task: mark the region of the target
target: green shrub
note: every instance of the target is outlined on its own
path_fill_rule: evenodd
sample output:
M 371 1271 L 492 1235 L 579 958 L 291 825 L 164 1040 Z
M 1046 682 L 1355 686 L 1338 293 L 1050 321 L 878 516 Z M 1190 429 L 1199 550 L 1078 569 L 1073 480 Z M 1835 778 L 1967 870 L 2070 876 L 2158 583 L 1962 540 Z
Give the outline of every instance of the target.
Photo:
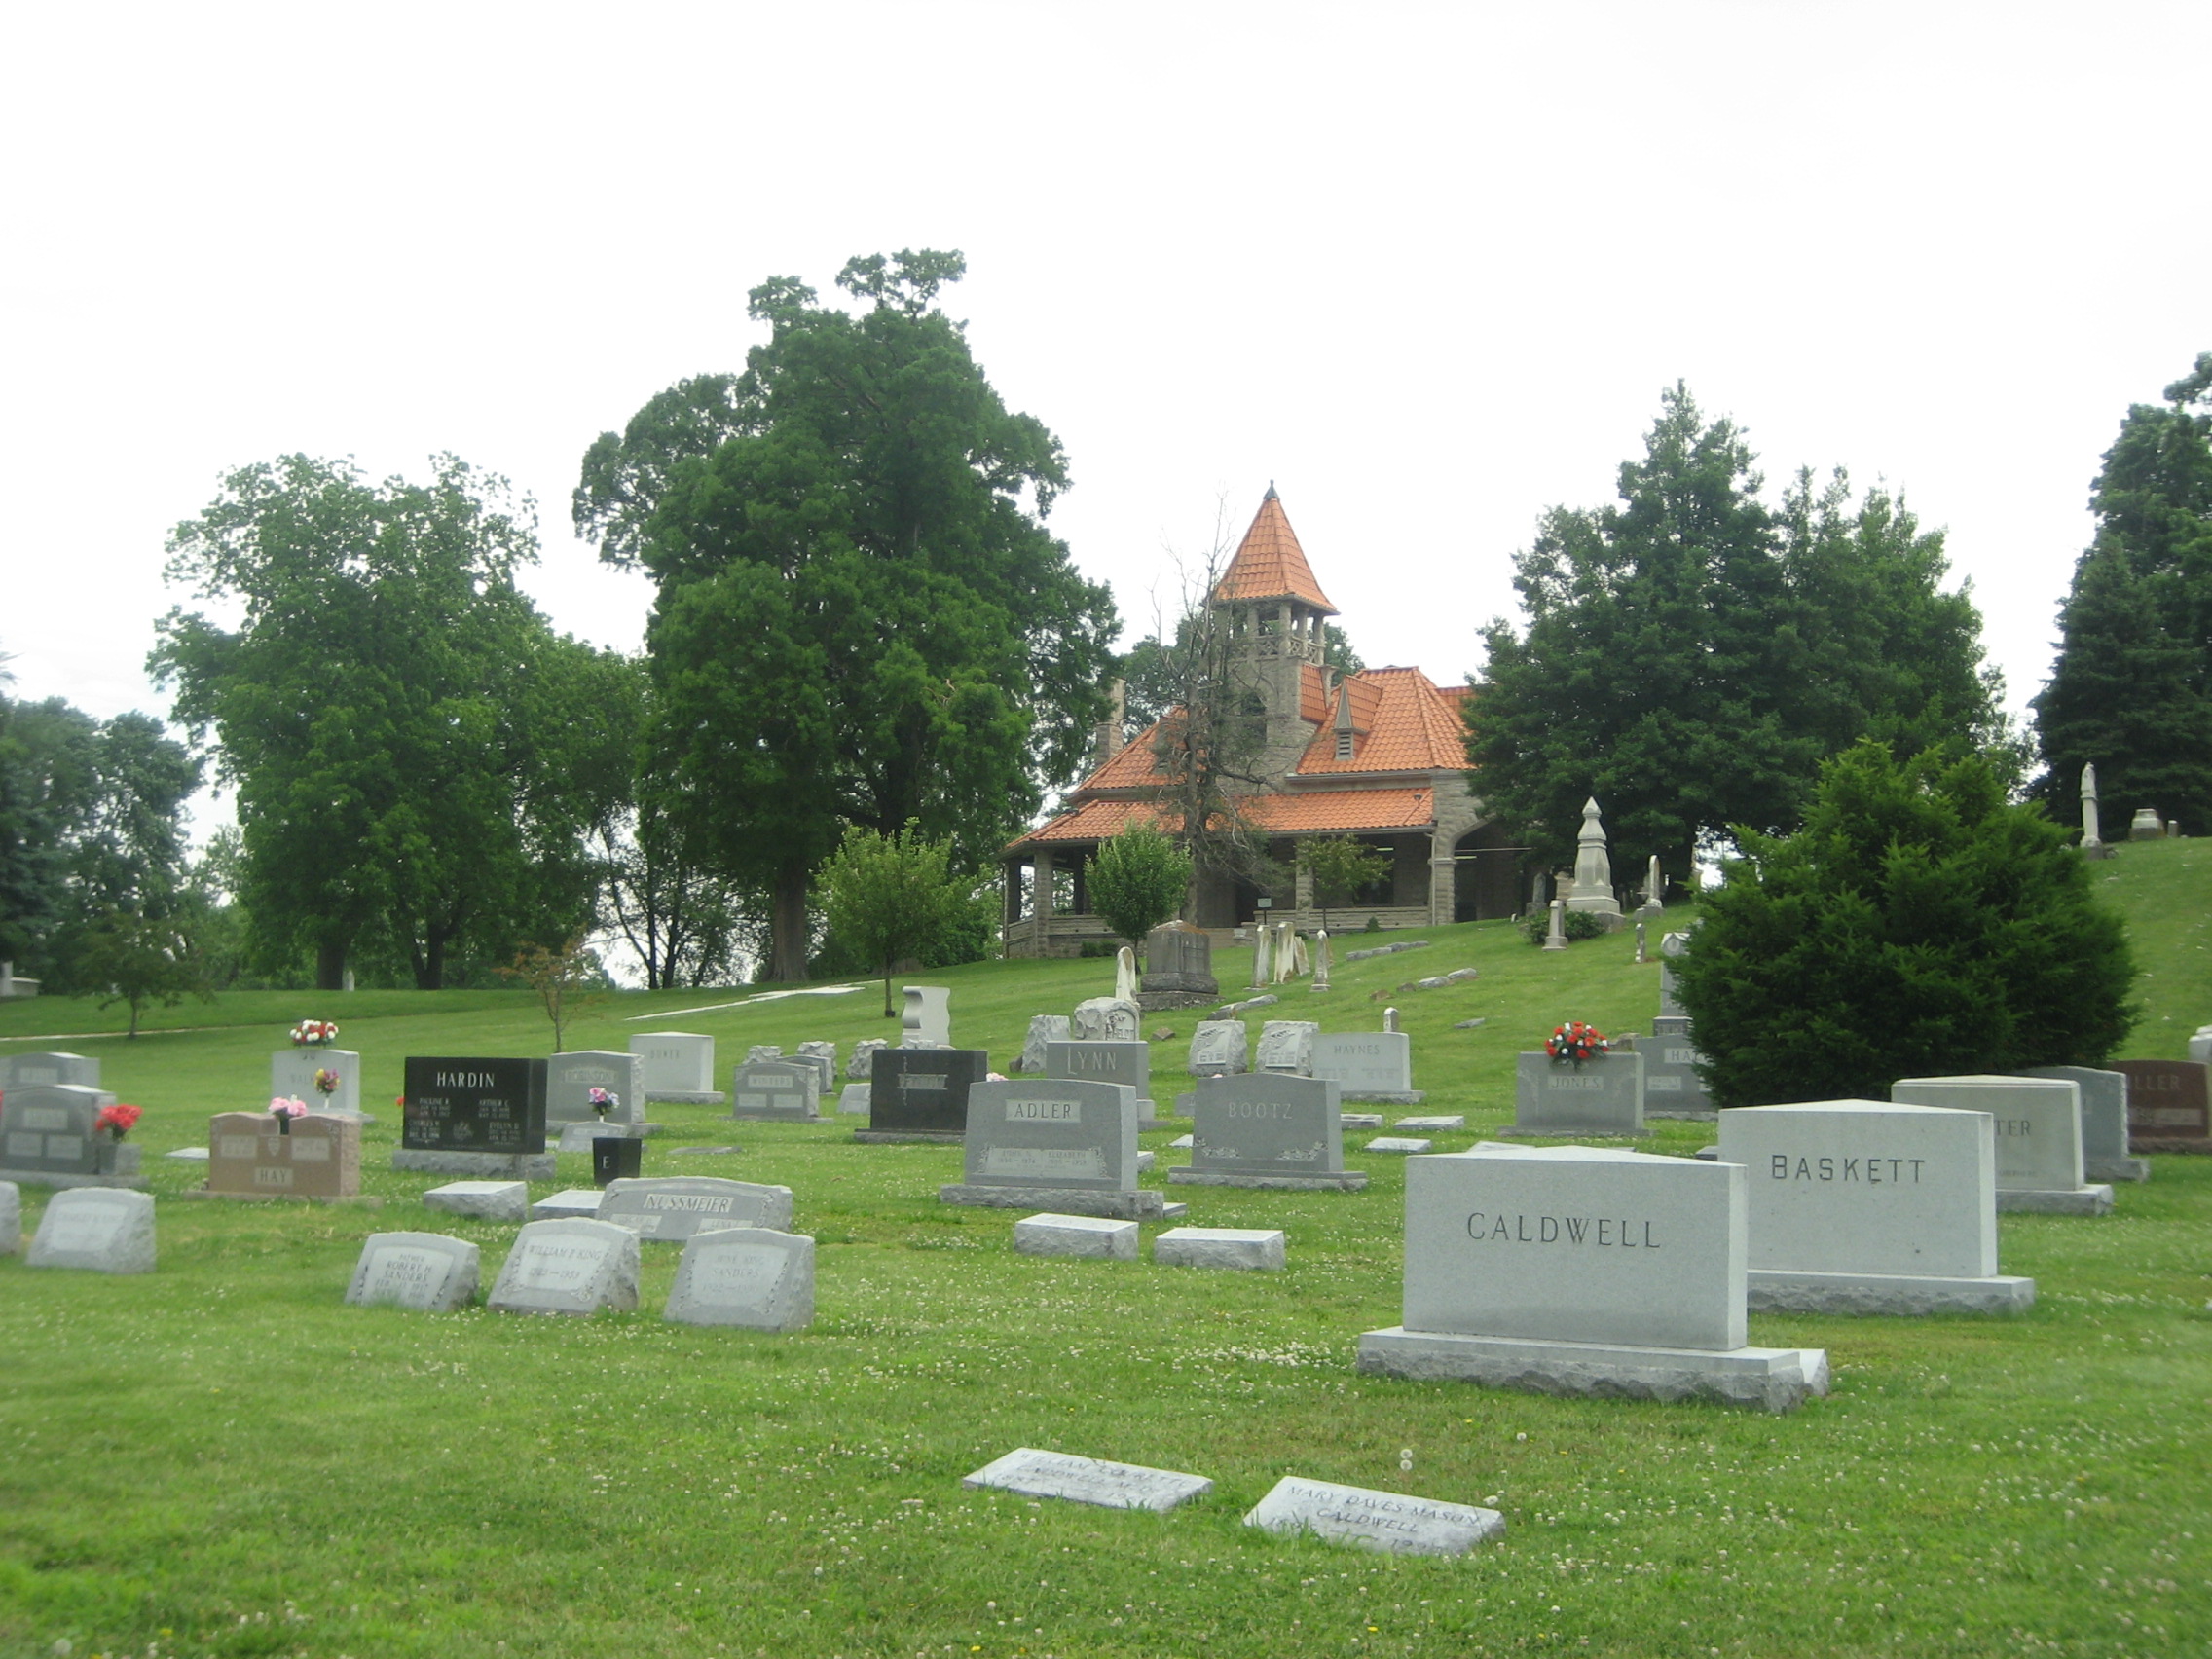
M 1563 929 L 1566 940 L 1572 942 L 1604 937 L 1608 931 L 1600 917 L 1590 912 L 1567 910 L 1564 912 Z M 1549 908 L 1523 919 L 1520 925 L 1522 932 L 1531 944 L 1541 945 L 1549 937 Z

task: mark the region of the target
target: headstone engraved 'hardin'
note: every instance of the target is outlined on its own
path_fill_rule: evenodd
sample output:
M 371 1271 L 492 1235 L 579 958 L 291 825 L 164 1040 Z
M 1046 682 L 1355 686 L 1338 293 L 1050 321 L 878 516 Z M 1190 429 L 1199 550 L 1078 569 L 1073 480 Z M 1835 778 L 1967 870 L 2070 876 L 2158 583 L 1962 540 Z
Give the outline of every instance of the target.
M 1640 1135 L 1644 1133 L 1643 1056 L 1639 1052 L 1610 1052 L 1577 1065 L 1553 1060 L 1541 1051 L 1518 1055 L 1516 1121 L 1509 1133 L 1517 1135 Z
M 1366 1173 L 1343 1169 L 1340 1094 L 1335 1082 L 1272 1073 L 1256 1073 L 1201 1079 L 1192 1095 L 1194 1125 L 1191 1165 L 1168 1170 L 1169 1181 L 1184 1184 L 1330 1188 L 1355 1191 L 1367 1185 Z
M 814 1238 L 770 1229 L 743 1227 L 696 1233 L 685 1243 L 663 1317 L 677 1323 L 788 1332 L 805 1329 L 814 1315 Z
M 1248 1064 L 1249 1039 L 1248 1029 L 1241 1020 L 1209 1020 L 1198 1022 L 1190 1047 L 1188 1068 L 1191 1075 L 1198 1077 L 1233 1075 L 1245 1072 Z
M 951 1140 L 965 1137 L 970 1088 L 988 1074 L 988 1056 L 986 1051 L 942 1049 L 885 1050 L 875 1051 L 869 1093 L 869 1127 L 857 1134 L 871 1136 L 915 1136 Z
M 1589 1147 L 1522 1148 L 1493 1145 L 1464 1153 L 1412 1158 L 1407 1165 L 1404 1324 L 1360 1338 L 1360 1369 L 1416 1378 L 1451 1378 L 1546 1392 L 1677 1399 L 1702 1396 L 1787 1412 L 1828 1385 L 1824 1351 L 1748 1347 L 1746 1342 L 1747 1171 L 1740 1165 Z
M 495 1283 L 487 1305 L 495 1311 L 586 1315 L 608 1307 L 624 1312 L 638 1307 L 640 1246 L 637 1235 L 602 1220 L 533 1221 L 522 1228 Z
M 786 1232 L 792 1222 L 793 1196 L 791 1188 L 710 1177 L 623 1178 L 611 1182 L 603 1192 L 596 1219 L 621 1226 L 645 1239 L 661 1242 L 682 1241 L 699 1232 L 735 1227 L 757 1227 Z
M 99 1088 L 99 1061 L 95 1058 L 60 1051 L 37 1051 L 0 1057 L 0 1095 L 18 1088 L 40 1085 L 64 1085 L 94 1088 Z
M 821 1065 L 813 1058 L 753 1060 L 734 1068 L 731 1085 L 731 1118 L 744 1120 L 812 1122 L 820 1119 Z
M 2199 1060 L 2122 1060 L 2112 1062 L 2112 1067 L 2128 1077 L 2129 1144 L 2135 1153 L 2162 1152 L 2212 1153 L 2212 1067 Z
M 25 1259 L 27 1267 L 73 1269 L 119 1274 L 153 1272 L 156 1265 L 155 1211 L 152 1194 L 114 1188 L 81 1187 L 55 1193 L 48 1201 Z
M 2022 1311 L 2034 1303 L 2034 1280 L 1998 1275 L 1994 1119 L 1979 1111 L 1851 1100 L 1730 1109 L 1719 1120 L 1719 1160 L 1749 1171 L 1749 1304 L 1754 1309 L 1917 1314 L 1940 1311 Z
M 351 1198 L 359 1195 L 361 1123 L 354 1117 L 310 1115 L 294 1121 L 289 1133 L 283 1133 L 268 1112 L 229 1112 L 211 1117 L 206 1191 L 210 1193 L 309 1198 Z
M 634 1051 L 575 1051 L 552 1054 L 548 1066 L 546 1120 L 548 1124 L 592 1124 L 603 1122 L 634 1125 L 644 1121 L 645 1068 L 643 1057 Z M 590 1104 L 589 1093 L 593 1088 L 602 1088 L 621 1102 L 601 1117 Z
M 1174 1471 L 1095 1459 L 1054 1452 L 1020 1447 L 963 1479 L 964 1487 L 998 1489 L 1036 1498 L 1051 1497 L 1105 1507 L 1164 1512 L 1213 1490 L 1212 1480 Z
M 93 1127 L 100 1108 L 116 1103 L 114 1096 L 92 1087 L 67 1084 L 18 1085 L 0 1095 L 0 1167 L 26 1174 L 92 1177 L 97 1174 L 99 1150 Z
M 516 1156 L 545 1152 L 545 1111 L 548 1069 L 547 1060 L 501 1057 L 409 1057 L 404 1061 L 403 1149 L 418 1151 L 447 1151 Z
M 1891 1087 L 1893 1101 L 1990 1112 L 1995 1118 L 1997 1208 L 2081 1214 L 2109 1214 L 2114 1199 L 2109 1184 L 2084 1184 L 2079 1086 L 2069 1080 L 1967 1074 L 1954 1076 L 1901 1079 Z
M 643 1060 L 642 1089 L 645 1099 L 693 1104 L 721 1104 L 723 1096 L 714 1087 L 715 1040 L 707 1035 L 665 1031 L 632 1035 L 628 1048 Z
M 2129 1079 L 2118 1070 L 2068 1065 L 2024 1069 L 2020 1075 L 2075 1082 L 2081 1094 L 2083 1177 L 2086 1182 L 2146 1181 L 2150 1177 L 2149 1161 L 2130 1155 L 2128 1116 Z
M 1413 1088 L 1410 1034 L 1386 1031 L 1378 1033 L 1322 1033 L 1315 1038 L 1310 1056 L 1311 1076 L 1338 1082 L 1345 1100 L 1419 1105 L 1426 1096 Z
M 1503 1515 L 1495 1510 L 1286 1476 L 1244 1518 L 1244 1525 L 1278 1533 L 1309 1532 L 1319 1538 L 1391 1554 L 1460 1555 L 1506 1530 Z
M 442 1235 L 404 1231 L 373 1234 L 365 1240 L 345 1302 L 359 1307 L 387 1304 L 423 1311 L 449 1311 L 473 1305 L 480 1285 L 480 1250 L 475 1243 Z
M 315 1046 L 295 1046 L 271 1053 L 271 1093 L 302 1100 L 313 1109 L 356 1114 L 360 1112 L 361 1056 L 357 1051 Z M 316 1074 L 326 1069 L 338 1077 L 338 1088 L 326 1096 L 314 1087 Z

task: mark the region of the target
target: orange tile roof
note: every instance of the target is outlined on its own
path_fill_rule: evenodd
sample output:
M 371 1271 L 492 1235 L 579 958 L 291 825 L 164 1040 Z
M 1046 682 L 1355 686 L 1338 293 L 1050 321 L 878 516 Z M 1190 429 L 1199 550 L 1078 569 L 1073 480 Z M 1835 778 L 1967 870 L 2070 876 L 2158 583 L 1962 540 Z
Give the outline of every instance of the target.
M 1333 791 L 1245 797 L 1241 803 L 1248 822 L 1257 830 L 1273 834 L 1324 833 L 1427 829 L 1435 822 L 1433 790 L 1426 788 Z M 1174 821 L 1152 802 L 1125 799 L 1099 799 L 1086 802 L 1009 845 L 1009 852 L 1039 844 L 1088 843 L 1104 840 L 1133 822 L 1172 827 Z
M 1320 723 L 1333 719 L 1334 703 L 1327 690 L 1324 673 L 1320 667 L 1309 663 L 1301 665 L 1300 717 L 1310 723 Z
M 1339 613 L 1320 589 L 1272 485 L 1235 556 L 1210 596 L 1215 601 L 1292 598 L 1330 615 Z
M 1116 755 L 1078 785 L 1078 793 L 1100 790 L 1156 787 L 1167 782 L 1165 775 L 1159 770 L 1156 748 L 1162 726 L 1177 717 L 1173 713 L 1125 743 Z
M 1334 719 L 1315 733 L 1296 770 L 1302 776 L 1451 769 L 1465 769 L 1467 762 L 1456 699 L 1441 690 L 1418 668 L 1387 668 L 1366 671 L 1346 682 L 1353 698 L 1354 755 L 1349 760 L 1337 758 Z

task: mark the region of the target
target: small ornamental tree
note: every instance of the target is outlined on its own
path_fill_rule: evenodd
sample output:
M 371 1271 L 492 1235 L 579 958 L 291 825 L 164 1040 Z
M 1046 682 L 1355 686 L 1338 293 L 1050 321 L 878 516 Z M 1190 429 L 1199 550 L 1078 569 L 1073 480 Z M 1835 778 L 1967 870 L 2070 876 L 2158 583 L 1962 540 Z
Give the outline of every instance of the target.
M 130 1014 L 127 1038 L 135 1039 L 143 1011 L 150 1006 L 172 1007 L 191 994 L 211 1002 L 213 995 L 192 954 L 189 940 L 174 922 L 117 908 L 109 910 L 84 937 L 78 957 L 79 973 L 86 986 L 105 991 L 97 1006 L 104 1009 L 119 1001 L 128 1005 Z
M 557 951 L 533 942 L 524 945 L 510 966 L 497 970 L 501 977 L 522 981 L 536 994 L 555 1031 L 555 1052 L 565 1051 L 565 1026 L 602 998 L 607 982 L 603 966 L 582 936 L 574 936 Z
M 1094 912 L 1117 934 L 1141 952 L 1147 933 L 1177 915 L 1184 905 L 1194 868 L 1191 857 L 1150 825 L 1132 824 L 1100 845 L 1087 877 L 1088 896 Z
M 1360 890 L 1383 879 L 1389 873 L 1390 862 L 1384 854 L 1347 835 L 1306 839 L 1297 844 L 1297 860 L 1309 873 L 1314 897 L 1321 910 L 1321 928 L 1327 930 L 1328 900 L 1331 895 L 1351 903 Z
M 1996 770 L 1979 756 L 1952 761 L 1932 751 L 1900 762 L 1879 744 L 1865 740 L 1824 765 L 1817 797 L 1800 832 L 1781 838 L 1738 830 L 1746 857 L 1727 866 L 1722 885 L 1707 895 L 1691 949 L 1674 962 L 1680 1002 L 1693 1019 L 1711 1091 L 1723 1106 L 1847 1098 L 1885 1099 L 1899 1077 L 2009 1071 L 2050 1064 L 2100 1064 L 2126 1034 L 2137 1011 L 2127 998 L 2135 972 L 2120 920 L 2094 900 L 2087 866 L 2039 806 L 2009 805 Z
M 949 873 L 950 842 L 924 838 L 914 821 L 908 821 L 903 836 L 889 836 L 862 827 L 852 827 L 823 868 L 819 903 L 831 937 L 846 950 L 882 969 L 885 1018 L 894 1015 L 890 979 L 897 961 L 926 954 L 972 904 L 968 882 Z

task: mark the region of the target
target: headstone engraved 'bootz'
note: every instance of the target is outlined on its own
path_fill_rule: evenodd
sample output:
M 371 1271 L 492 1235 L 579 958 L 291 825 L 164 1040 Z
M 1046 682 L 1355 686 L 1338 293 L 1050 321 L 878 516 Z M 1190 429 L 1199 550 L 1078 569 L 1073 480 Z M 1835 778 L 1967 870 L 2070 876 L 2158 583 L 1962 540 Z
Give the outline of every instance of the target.
M 1322 1539 L 1389 1554 L 1460 1555 L 1505 1531 L 1505 1520 L 1499 1511 L 1286 1476 L 1244 1518 L 1244 1525 L 1280 1534 L 1307 1532 Z
M 687 1104 L 724 1104 L 724 1095 L 715 1088 L 715 1040 L 709 1035 L 665 1031 L 632 1035 L 628 1048 L 643 1060 L 643 1093 L 645 1100 Z
M 389 1305 L 422 1311 L 452 1311 L 474 1304 L 480 1285 L 480 1250 L 475 1243 L 446 1235 L 417 1232 L 372 1234 L 365 1241 L 345 1300 L 347 1304 L 359 1307 Z
M 2053 1066 L 2024 1069 L 2019 1075 L 2075 1082 L 2081 1097 L 2083 1178 L 2086 1182 L 2148 1181 L 2151 1171 L 2148 1160 L 2130 1155 L 2128 1123 L 2129 1082 L 2124 1072 L 2079 1066 Z
M 762 1059 L 735 1067 L 730 1089 L 732 1119 L 812 1123 L 820 1120 L 821 1068 L 812 1060 Z
M 206 1191 L 212 1195 L 333 1199 L 359 1196 L 361 1124 L 355 1116 L 311 1114 L 295 1121 L 286 1134 L 268 1112 L 218 1113 L 211 1119 Z
M 1198 1022 L 1191 1044 L 1187 1068 L 1192 1076 L 1202 1077 L 1242 1074 L 1248 1068 L 1249 1031 L 1241 1020 L 1210 1020 Z
M 577 1051 L 553 1054 L 548 1063 L 546 1119 L 549 1125 L 578 1124 L 641 1124 L 644 1121 L 643 1104 L 646 1096 L 644 1057 L 634 1051 Z M 591 1104 L 589 1092 L 598 1088 L 621 1102 L 602 1117 Z
M 360 1110 L 361 1056 L 357 1051 L 309 1045 L 273 1051 L 271 1062 L 271 1094 L 304 1100 L 313 1110 L 358 1114 Z M 338 1087 L 326 1095 L 315 1087 L 316 1074 L 325 1070 L 337 1077 Z
M 1407 1034 L 1389 1030 L 1379 1033 L 1319 1034 L 1314 1040 L 1310 1055 L 1311 1076 L 1337 1082 L 1344 1101 L 1411 1105 L 1425 1101 L 1425 1093 L 1413 1088 L 1411 1069 L 1411 1038 Z
M 27 1267 L 72 1269 L 118 1274 L 152 1273 L 156 1265 L 154 1198 L 147 1193 L 116 1188 L 81 1187 L 57 1192 L 49 1199 L 25 1258 Z
M 142 1187 L 147 1184 L 139 1171 L 139 1147 L 104 1140 L 95 1126 L 100 1109 L 117 1103 L 114 1095 L 92 1087 L 68 1084 L 26 1084 L 13 1088 L 0 1096 L 0 1177 L 45 1187 Z
M 1891 1088 L 1893 1102 L 1990 1112 L 1995 1120 L 1997 1209 L 2101 1216 L 2112 1211 L 2114 1195 L 2109 1184 L 2084 1184 L 2079 1087 L 2067 1080 L 1971 1074 L 1899 1080 Z
M 1543 1051 L 1519 1054 L 1514 1127 L 1502 1132 L 1517 1136 L 1637 1136 L 1645 1134 L 1643 1055 L 1639 1052 L 1609 1052 L 1580 1063 L 1552 1060 Z
M 903 987 L 902 1048 L 948 1048 L 951 1044 L 948 987 L 909 985 Z
M 1171 1183 L 1292 1189 L 1360 1190 L 1367 1184 L 1366 1172 L 1344 1170 L 1339 1087 L 1330 1081 L 1266 1073 L 1202 1079 L 1192 1095 L 1194 1127 L 1191 1165 L 1168 1170 Z
M 1407 1166 L 1404 1324 L 1360 1338 L 1359 1369 L 1411 1378 L 1451 1378 L 1539 1392 L 1679 1399 L 1702 1396 L 1787 1412 L 1828 1386 L 1825 1351 L 1746 1346 L 1747 1171 L 1740 1165 L 1597 1148 L 1486 1146 L 1470 1152 L 1412 1158 Z
M 686 1241 L 663 1316 L 667 1321 L 703 1326 L 733 1327 L 783 1333 L 803 1329 L 814 1319 L 814 1238 L 766 1228 L 740 1227 L 696 1233 Z
M 535 1221 L 523 1226 L 487 1300 L 493 1311 L 587 1315 L 605 1308 L 626 1312 L 638 1307 L 640 1248 L 637 1235 L 598 1219 Z
M 1050 1044 L 1047 1050 L 1045 1076 L 1119 1084 L 1131 1088 L 1137 1096 L 1140 1124 L 1147 1127 L 1159 1112 L 1151 1096 L 1150 1045 L 1143 1042 L 1095 1042 L 1068 1041 Z
M 976 1084 L 970 1091 L 963 1182 L 940 1187 L 940 1199 L 948 1203 L 1056 1211 L 1120 1219 L 1157 1219 L 1163 1214 L 1161 1195 L 1138 1188 L 1137 1095 L 1127 1085 L 1048 1078 Z
M 2129 1145 L 2133 1153 L 2168 1152 L 2212 1154 L 2212 1067 L 2199 1060 L 2120 1060 L 2112 1064 L 2128 1078 Z
M 555 1158 L 545 1148 L 545 1104 L 549 1068 L 547 1060 L 504 1057 L 409 1057 L 405 1059 L 401 1147 L 393 1153 L 392 1167 L 400 1171 L 446 1173 L 488 1179 L 551 1179 Z
M 1179 1472 L 1088 1458 L 1060 1453 L 1021 1447 L 962 1479 L 964 1487 L 999 1489 L 1037 1498 L 1057 1498 L 1110 1508 L 1140 1509 L 1162 1513 L 1213 1490 L 1212 1480 Z
M 984 1078 L 989 1070 L 986 1051 L 946 1049 L 878 1051 L 874 1055 L 869 1096 L 869 1127 L 855 1132 L 856 1141 L 956 1141 L 965 1139 L 970 1088 Z
M 788 1231 L 793 1217 L 793 1193 L 791 1188 L 708 1177 L 618 1178 L 605 1189 L 596 1214 L 597 1220 L 624 1228 L 639 1237 L 658 1242 L 680 1242 L 701 1232 L 739 1227 Z
M 99 1086 L 99 1061 L 95 1058 L 63 1051 L 33 1051 L 0 1057 L 0 1095 L 31 1086 L 63 1085 L 98 1089 Z
M 1915 1315 L 1958 1311 L 2024 1311 L 2034 1302 L 2034 1280 L 1998 1274 L 1994 1119 L 1979 1111 L 1847 1100 L 1729 1110 L 1719 1122 L 1719 1161 L 1746 1167 L 1749 1198 L 1749 1305 L 1752 1309 Z

